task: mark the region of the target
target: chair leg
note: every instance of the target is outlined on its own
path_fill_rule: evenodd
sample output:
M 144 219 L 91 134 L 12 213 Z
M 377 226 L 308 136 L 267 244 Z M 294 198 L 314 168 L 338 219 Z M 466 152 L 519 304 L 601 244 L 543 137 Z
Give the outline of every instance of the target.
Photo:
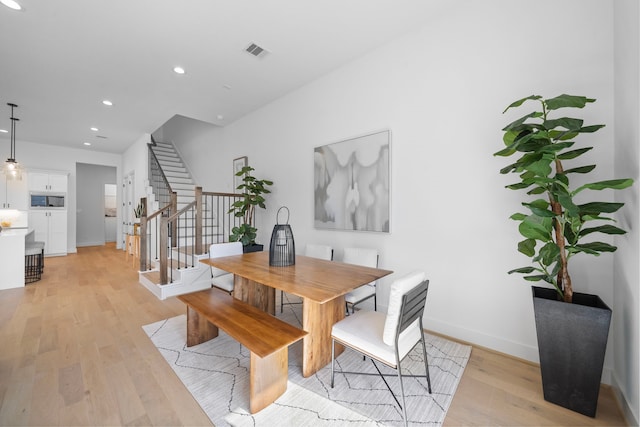
M 430 374 L 429 370 L 428 361 L 425 343 L 424 336 L 424 334 L 421 340 L 423 351 L 423 356 L 425 363 L 425 369 L 428 386 L 429 395 L 430 393 L 431 395 L 432 391 L 430 379 Z M 421 327 L 421 331 L 422 329 L 422 325 L 420 325 Z
M 335 341 L 336 340 L 332 339 L 331 356 L 331 388 L 335 387 L 334 386 L 334 370 L 335 350 Z
M 397 367 L 399 382 L 400 380 L 400 384 L 402 399 L 402 413 L 405 427 L 409 426 L 408 425 L 408 422 L 406 410 L 406 404 L 405 395 L 402 377 L 400 363 L 398 363 Z
M 283 313 L 283 303 L 284 293 L 281 289 L 281 313 Z
M 377 293 L 374 293 L 374 311 L 377 311 Z

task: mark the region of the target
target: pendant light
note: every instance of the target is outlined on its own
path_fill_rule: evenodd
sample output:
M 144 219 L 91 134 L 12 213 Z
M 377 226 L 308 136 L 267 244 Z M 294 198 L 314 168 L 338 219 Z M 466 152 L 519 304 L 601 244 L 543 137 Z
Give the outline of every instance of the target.
M 4 165 L 3 171 L 7 179 L 20 180 L 22 179 L 22 168 L 20 164 L 15 160 L 15 132 L 16 122 L 20 120 L 14 117 L 14 108 L 18 107 L 17 105 L 12 103 L 7 103 L 11 108 L 11 117 L 10 152 L 10 157 L 6 161 Z

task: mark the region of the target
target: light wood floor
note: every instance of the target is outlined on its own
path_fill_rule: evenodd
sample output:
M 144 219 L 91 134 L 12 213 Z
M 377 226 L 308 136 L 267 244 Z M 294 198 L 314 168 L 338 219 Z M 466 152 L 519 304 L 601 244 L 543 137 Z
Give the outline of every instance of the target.
M 137 274 L 123 253 L 110 246 L 79 248 L 78 254 L 46 259 L 43 279 L 24 288 L 0 291 L 0 426 L 25 425 L 153 425 L 158 426 L 181 425 L 211 426 L 210 421 L 141 329 L 143 325 L 180 314 L 185 311 L 183 304 L 173 297 L 162 302 L 137 283 Z M 536 366 L 485 350 L 475 348 L 445 421 L 445 425 L 618 426 L 625 423 L 610 390 L 604 387 L 601 391 L 597 418 L 591 419 L 548 403 L 542 399 L 539 370 Z

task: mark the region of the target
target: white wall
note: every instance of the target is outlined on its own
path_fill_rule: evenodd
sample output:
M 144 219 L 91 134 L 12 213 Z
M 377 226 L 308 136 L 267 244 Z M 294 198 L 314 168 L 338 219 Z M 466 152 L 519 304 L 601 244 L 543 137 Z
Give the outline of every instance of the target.
M 612 378 L 613 387 L 619 394 L 625 414 L 631 425 L 638 425 L 640 418 L 640 352 L 639 348 L 640 336 L 640 268 L 638 260 L 640 259 L 639 204 L 638 197 L 640 154 L 640 9 L 637 0 L 623 0 L 615 2 L 615 126 L 615 170 L 619 177 L 633 177 L 636 181 L 633 191 L 618 192 L 618 200 L 626 204 L 625 209 L 619 217 L 620 225 L 629 232 L 615 241 L 619 249 L 615 254 L 614 271 L 614 279 L 613 326 L 615 363 Z
M 613 140 L 613 4 L 596 0 L 540 1 L 523 11 L 524 1 L 496 0 L 470 3 L 442 16 L 432 16 L 425 28 L 402 37 L 225 127 L 218 145 L 219 155 L 191 170 L 217 186 L 204 190 L 221 191 L 231 187 L 231 159 L 246 154 L 258 177 L 276 182 L 266 210 L 258 216 L 259 240 L 268 243 L 278 206 L 287 205 L 291 211 L 291 223 L 299 250 L 308 242 L 333 244 L 339 261 L 346 246 L 373 246 L 381 252 L 381 267 L 394 270 L 397 274 L 381 282 L 379 304 L 386 307 L 389 281 L 414 269 L 424 269 L 431 281 L 426 320 L 426 328 L 533 361 L 538 360 L 530 288 L 520 277 L 507 276 L 506 271 L 529 262 L 515 250 L 519 235 L 509 215 L 518 210 L 522 195 L 503 188 L 514 180 L 497 173 L 508 161 L 491 155 L 501 148 L 501 128 L 525 111 L 502 116 L 503 109 L 514 100 L 534 93 L 550 97 L 566 92 L 598 98 L 598 102 L 579 114 L 589 122 L 610 124 L 592 138 L 596 148 L 591 156 L 599 165 L 594 179 L 609 177 L 613 164 L 613 152 L 605 142 Z M 392 217 L 390 234 L 326 231 L 313 229 L 313 148 L 388 127 L 392 133 Z M 577 262 L 571 275 L 579 291 L 598 293 L 612 305 L 612 256 L 605 255 L 596 260 Z M 611 369 L 611 347 L 606 364 L 605 382 Z M 179 144 L 181 152 L 194 151 L 188 142 Z
M 567 93 L 597 98 L 598 102 L 577 113 L 589 123 L 610 125 L 587 140 L 596 146 L 589 158 L 599 166 L 590 179 L 609 179 L 613 164 L 613 4 L 596 0 L 541 1 L 523 11 L 523 1 L 494 0 L 466 4 L 458 13 L 432 17 L 424 28 L 398 39 L 225 127 L 218 135 L 216 156 L 194 165 L 195 154 L 186 159 L 197 176 L 207 176 L 205 191 L 225 191 L 232 187 L 231 160 L 246 154 L 258 177 L 275 181 L 266 212 L 258 214 L 259 240 L 267 244 L 279 205 L 288 205 L 297 245 L 300 251 L 308 241 L 333 245 L 339 261 L 346 246 L 373 246 L 381 252 L 381 267 L 394 270 L 397 274 L 381 281 L 379 304 L 385 307 L 390 280 L 414 269 L 424 269 L 431 281 L 425 324 L 427 328 L 532 361 L 538 360 L 530 287 L 522 278 L 507 276 L 506 271 L 529 263 L 515 248 L 520 235 L 508 215 L 519 210 L 522 195 L 503 188 L 514 180 L 497 173 L 508 161 L 491 155 L 501 148 L 502 127 L 529 110 L 500 114 L 510 102 L 533 93 L 548 97 Z M 313 148 L 381 129 L 392 130 L 392 207 L 391 234 L 327 231 L 313 229 Z M 613 305 L 613 255 L 604 255 L 596 259 L 576 259 L 571 275 L 578 291 L 599 294 L 607 304 Z M 182 153 L 202 153 L 203 137 L 193 141 L 176 141 Z M 610 382 L 614 349 L 609 346 L 603 381 Z
M 150 134 L 144 134 L 135 142 L 131 145 L 123 155 L 123 165 L 122 170 L 118 175 L 121 183 L 125 175 L 135 172 L 135 184 L 134 201 L 133 206 L 137 206 L 139 199 L 146 196 L 146 181 L 148 178 L 148 145 L 151 141 Z
M 16 140 L 16 158 L 27 170 L 32 169 L 63 171 L 69 173 L 68 198 L 67 208 L 68 212 L 68 253 L 76 253 L 76 216 L 77 206 L 76 191 L 78 183 L 76 177 L 76 163 L 84 163 L 115 167 L 117 171 L 117 176 L 121 176 L 122 155 L 93 151 L 89 149 L 75 149 L 57 146 L 40 144 Z M 0 153 L 9 153 L 9 139 L 0 139 Z M 118 233 L 120 233 L 120 224 L 118 224 Z

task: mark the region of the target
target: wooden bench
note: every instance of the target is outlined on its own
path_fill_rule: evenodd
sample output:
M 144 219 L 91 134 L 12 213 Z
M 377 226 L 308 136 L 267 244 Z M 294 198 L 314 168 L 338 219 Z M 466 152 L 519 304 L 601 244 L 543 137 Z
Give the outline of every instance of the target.
M 308 333 L 217 289 L 208 289 L 177 297 L 187 305 L 187 347 L 193 346 L 217 337 L 219 328 L 247 348 L 250 352 L 250 412 L 255 413 L 272 403 L 286 391 L 288 376 L 288 346 L 304 337 Z

